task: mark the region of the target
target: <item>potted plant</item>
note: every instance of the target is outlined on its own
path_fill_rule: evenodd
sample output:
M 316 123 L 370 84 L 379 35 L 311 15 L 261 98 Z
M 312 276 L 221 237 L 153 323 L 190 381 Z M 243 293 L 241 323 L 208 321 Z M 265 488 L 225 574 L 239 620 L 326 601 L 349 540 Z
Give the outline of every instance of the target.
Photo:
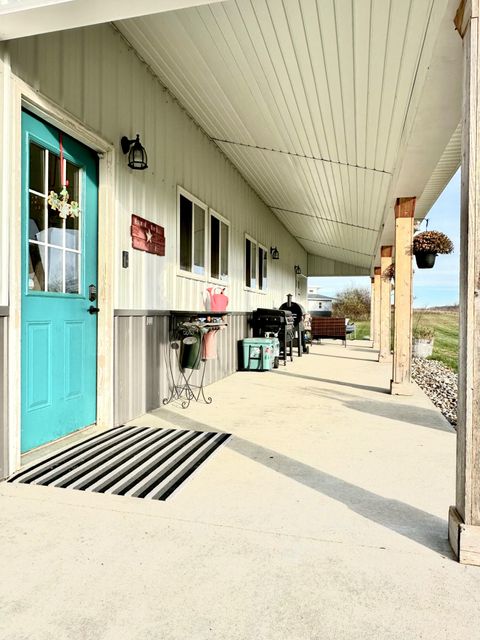
M 413 328 L 413 338 L 412 343 L 413 357 L 422 358 L 427 358 L 432 356 L 434 343 L 434 328 L 418 323 Z
M 413 252 L 415 256 L 417 265 L 419 269 L 430 268 L 434 266 L 435 261 L 437 254 L 448 254 L 452 252 L 454 248 L 453 244 L 447 236 L 441 232 L 437 231 L 425 231 L 415 235 L 413 239 Z

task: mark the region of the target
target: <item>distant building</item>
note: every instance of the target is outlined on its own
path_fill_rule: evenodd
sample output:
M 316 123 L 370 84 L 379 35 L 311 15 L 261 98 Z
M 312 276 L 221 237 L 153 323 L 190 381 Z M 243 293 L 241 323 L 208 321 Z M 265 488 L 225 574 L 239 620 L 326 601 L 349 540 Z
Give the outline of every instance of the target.
M 320 315 L 331 316 L 332 312 L 332 308 L 333 302 L 337 299 L 332 297 L 321 294 L 319 288 L 309 288 L 307 298 L 308 310 L 310 313 L 317 312 L 316 315 Z

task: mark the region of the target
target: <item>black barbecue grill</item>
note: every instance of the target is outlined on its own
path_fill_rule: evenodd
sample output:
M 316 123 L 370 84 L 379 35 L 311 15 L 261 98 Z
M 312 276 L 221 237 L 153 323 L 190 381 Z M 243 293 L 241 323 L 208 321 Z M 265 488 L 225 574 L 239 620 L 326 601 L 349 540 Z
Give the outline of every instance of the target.
M 300 356 L 304 353 L 308 353 L 309 351 L 308 343 L 310 342 L 310 330 L 309 322 L 306 321 L 306 318 L 310 318 L 303 306 L 296 302 L 292 302 L 292 296 L 290 293 L 287 297 L 287 302 L 280 305 L 280 310 L 288 311 L 292 313 L 294 326 L 295 338 L 298 349 L 298 356 Z
M 295 334 L 294 318 L 292 312 L 288 310 L 259 308 L 253 312 L 252 323 L 253 333 L 253 337 L 269 337 L 274 336 L 278 337 L 280 345 L 280 356 L 286 366 L 287 353 L 292 361 L 293 355 L 292 351 Z

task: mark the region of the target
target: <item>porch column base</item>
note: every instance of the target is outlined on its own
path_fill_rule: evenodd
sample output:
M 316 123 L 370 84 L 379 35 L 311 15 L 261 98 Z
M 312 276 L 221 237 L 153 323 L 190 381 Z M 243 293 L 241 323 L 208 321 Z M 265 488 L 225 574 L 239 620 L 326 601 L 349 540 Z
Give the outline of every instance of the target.
M 457 559 L 460 563 L 465 564 L 480 566 L 480 526 L 463 524 L 464 523 L 455 506 L 451 506 L 449 510 L 448 535 L 450 544 Z
M 391 379 L 390 386 L 390 392 L 392 395 L 409 396 L 414 395 L 414 387 L 413 383 L 409 382 L 395 382 Z
M 393 357 L 391 353 L 390 354 L 380 353 L 378 359 L 379 362 L 388 363 L 394 362 L 393 361 Z

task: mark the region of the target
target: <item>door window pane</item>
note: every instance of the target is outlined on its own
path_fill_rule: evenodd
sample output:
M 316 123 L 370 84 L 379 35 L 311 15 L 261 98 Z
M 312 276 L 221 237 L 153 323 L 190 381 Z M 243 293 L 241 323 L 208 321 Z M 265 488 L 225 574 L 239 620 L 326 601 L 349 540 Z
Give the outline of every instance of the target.
M 29 196 L 29 239 L 41 242 L 46 240 L 44 232 L 45 226 L 45 210 L 46 198 L 30 193 Z
M 68 249 L 79 249 L 80 244 L 79 227 L 79 218 L 69 216 L 66 220 L 65 244 Z
M 78 167 L 67 161 L 66 164 L 66 172 L 67 188 L 69 195 L 70 201 L 74 200 L 78 202 L 79 200 L 79 186 L 80 170 Z
M 63 282 L 63 258 L 64 254 L 63 250 L 54 248 L 48 248 L 48 292 L 54 292 L 61 293 L 64 291 Z
M 60 217 L 58 210 L 54 210 L 48 205 L 48 243 L 54 245 L 62 247 L 64 246 L 64 232 L 63 234 L 64 219 Z
M 188 199 L 181 195 L 180 198 L 180 268 L 185 271 L 192 271 L 192 203 Z
M 45 287 L 45 277 L 44 264 L 45 248 L 31 243 L 29 245 L 29 255 L 28 278 L 28 289 L 32 291 L 44 291 Z
M 30 145 L 29 178 L 29 188 L 43 194 L 45 193 L 45 150 L 32 142 Z
M 205 210 L 195 204 L 194 207 L 194 273 L 203 275 L 205 271 Z
M 48 194 L 52 190 L 58 194 L 59 194 L 62 188 L 61 182 L 60 167 L 60 161 L 59 157 L 49 152 L 48 157 Z
M 79 293 L 79 270 L 78 268 L 79 254 L 67 251 L 65 254 L 65 292 L 75 294 Z

